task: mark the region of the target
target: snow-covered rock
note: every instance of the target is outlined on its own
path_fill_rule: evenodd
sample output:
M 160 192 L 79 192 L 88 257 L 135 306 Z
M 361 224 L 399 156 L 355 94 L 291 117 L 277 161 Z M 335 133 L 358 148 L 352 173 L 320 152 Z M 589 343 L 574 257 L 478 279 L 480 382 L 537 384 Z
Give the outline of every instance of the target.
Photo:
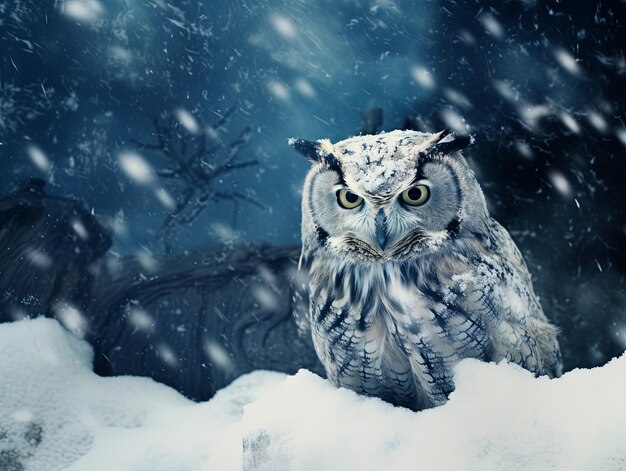
M 199 404 L 188 400 L 170 388 L 145 378 L 127 377 L 103 378 L 91 372 L 92 350 L 84 341 L 76 339 L 53 320 L 39 319 L 0 325 L 0 469 L 141 470 L 322 470 L 436 469 L 441 470 L 626 469 L 626 355 L 594 370 L 575 370 L 556 380 L 538 379 L 516 366 L 465 361 L 456 369 L 456 390 L 445 406 L 416 413 L 337 388 L 312 373 L 303 370 L 294 376 L 259 371 L 239 379 L 208 402 Z

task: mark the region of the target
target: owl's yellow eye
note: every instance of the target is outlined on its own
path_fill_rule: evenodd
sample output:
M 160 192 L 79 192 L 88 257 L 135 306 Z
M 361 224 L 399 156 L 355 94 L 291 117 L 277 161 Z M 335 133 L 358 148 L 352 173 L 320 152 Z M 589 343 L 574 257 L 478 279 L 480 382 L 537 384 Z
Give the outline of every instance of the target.
M 401 197 L 403 202 L 411 206 L 419 206 L 425 204 L 428 200 L 430 196 L 430 191 L 427 185 L 417 185 L 402 192 Z
M 359 207 L 363 202 L 363 198 L 345 189 L 337 190 L 337 199 L 338 203 L 342 208 L 349 209 L 353 209 Z

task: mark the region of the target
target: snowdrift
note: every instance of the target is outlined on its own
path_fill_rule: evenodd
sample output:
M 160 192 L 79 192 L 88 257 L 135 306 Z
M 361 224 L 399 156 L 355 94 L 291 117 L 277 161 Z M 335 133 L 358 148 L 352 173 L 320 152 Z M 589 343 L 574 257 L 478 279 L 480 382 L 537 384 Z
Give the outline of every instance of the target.
M 445 406 L 416 413 L 336 388 L 311 372 L 301 371 L 294 376 L 262 371 L 243 376 L 206 403 L 193 403 L 170 388 L 145 378 L 129 377 L 100 378 L 91 371 L 93 352 L 88 344 L 72 336 L 55 321 L 46 318 L 0 325 L 0 469 L 38 470 L 218 470 L 329 470 L 436 469 L 441 470 L 626 469 L 626 406 L 626 354 L 598 369 L 573 371 L 556 380 L 537 379 L 517 366 L 506 364 L 486 364 L 469 360 L 462 362 L 456 370 L 456 390 Z

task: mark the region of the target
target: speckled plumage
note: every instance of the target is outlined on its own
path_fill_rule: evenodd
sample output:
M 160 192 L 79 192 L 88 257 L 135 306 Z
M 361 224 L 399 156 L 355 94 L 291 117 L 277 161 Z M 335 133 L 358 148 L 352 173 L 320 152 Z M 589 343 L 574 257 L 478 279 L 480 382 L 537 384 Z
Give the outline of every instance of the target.
M 339 142 L 291 140 L 291 144 L 314 162 L 304 184 L 302 208 L 303 270 L 307 272 L 310 303 L 308 318 L 316 351 L 332 383 L 416 410 L 442 404 L 453 389 L 453 366 L 463 358 L 476 358 L 487 361 L 507 359 L 538 375 L 559 376 L 562 370 L 555 328 L 548 322 L 535 295 L 525 263 L 507 231 L 489 216 L 480 186 L 459 150 L 471 142 L 445 132 L 432 134 L 409 131 L 396 131 L 373 136 L 359 136 Z M 405 190 L 419 184 L 430 188 L 430 198 L 420 207 L 407 206 L 398 196 Z M 336 193 L 343 188 L 363 198 L 363 203 L 353 210 L 339 206 Z

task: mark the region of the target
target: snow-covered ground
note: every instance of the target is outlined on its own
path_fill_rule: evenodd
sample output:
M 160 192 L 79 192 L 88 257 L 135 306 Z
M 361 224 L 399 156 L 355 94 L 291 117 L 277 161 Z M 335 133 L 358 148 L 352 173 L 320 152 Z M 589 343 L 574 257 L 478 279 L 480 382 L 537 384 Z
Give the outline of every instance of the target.
M 485 364 L 470 360 L 460 363 L 456 373 L 456 390 L 445 406 L 416 413 L 336 388 L 306 370 L 291 377 L 278 373 L 256 372 L 241 378 L 206 403 L 192 403 L 170 388 L 145 378 L 129 377 L 100 378 L 91 371 L 92 348 L 68 333 L 54 320 L 38 319 L 0 325 L 0 469 L 38 470 L 224 470 L 235 469 L 288 470 L 477 469 L 486 470 L 579 469 L 626 470 L 626 355 L 598 369 L 573 371 L 556 380 L 536 379 L 517 366 Z

